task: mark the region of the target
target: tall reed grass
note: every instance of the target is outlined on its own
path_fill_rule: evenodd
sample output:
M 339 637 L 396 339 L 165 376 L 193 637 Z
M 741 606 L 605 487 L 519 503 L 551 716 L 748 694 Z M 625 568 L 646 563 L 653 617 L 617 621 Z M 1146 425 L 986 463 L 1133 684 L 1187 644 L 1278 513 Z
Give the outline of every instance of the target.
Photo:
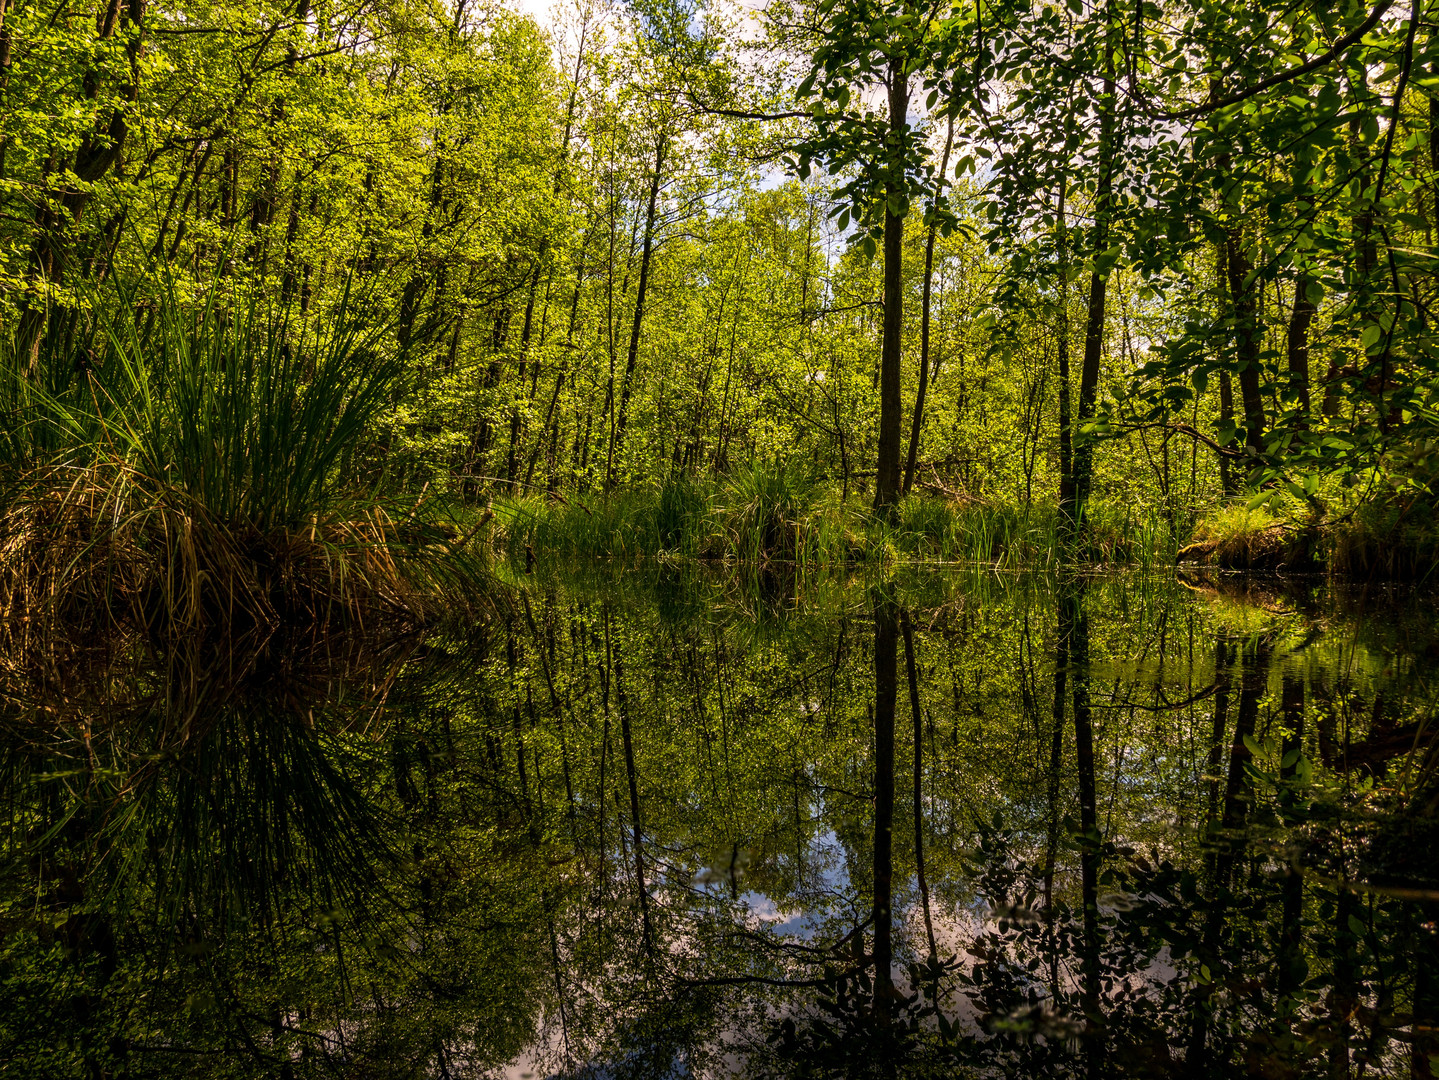
M 54 627 L 59 622 L 93 626 L 128 621 L 183 634 L 219 623 L 269 624 L 292 619 L 353 622 L 375 617 L 422 615 L 440 596 L 466 591 L 475 575 L 445 540 L 451 532 L 387 486 L 371 433 L 401 371 L 380 329 L 351 318 L 346 304 L 321 320 L 294 320 L 252 295 L 233 295 L 217 283 L 199 303 L 182 302 L 172 289 L 150 298 L 106 297 L 72 318 L 56 320 L 33 370 L 22 358 L 0 350 L 0 408 L 5 418 L 0 445 L 0 614 Z

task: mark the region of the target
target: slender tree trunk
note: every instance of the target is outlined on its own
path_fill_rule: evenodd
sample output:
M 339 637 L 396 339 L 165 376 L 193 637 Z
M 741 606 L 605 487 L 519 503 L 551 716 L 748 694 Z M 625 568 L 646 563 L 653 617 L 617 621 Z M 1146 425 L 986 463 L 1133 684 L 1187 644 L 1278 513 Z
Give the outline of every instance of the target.
M 65 282 L 72 229 L 78 224 L 92 197 L 94 185 L 109 172 L 123 152 L 128 132 L 128 105 L 137 99 L 147 0 L 109 0 L 100 12 L 97 38 L 102 42 L 111 40 L 122 28 L 126 34 L 127 81 L 118 89 L 119 102 L 97 128 L 87 133 L 66 169 L 51 169 L 35 212 L 28 270 L 34 293 L 24 296 L 14 338 L 14 350 L 32 381 L 38 376 L 39 350 L 49 311 L 51 289 Z M 103 86 L 98 72 L 90 71 L 82 81 L 83 100 L 92 102 L 98 98 Z M 48 179 L 71 174 L 80 182 L 76 185 Z
M 918 383 L 903 481 L 903 493 L 908 494 L 911 490 L 915 474 L 930 372 L 929 367 L 933 265 L 938 226 L 938 220 L 954 134 L 954 117 L 952 112 L 948 118 L 946 139 L 934 195 L 931 202 L 931 218 L 926 239 L 924 276 L 922 288 L 921 313 L 921 350 Z
M 506 483 L 512 490 L 517 487 L 519 442 L 521 434 L 521 401 L 519 395 L 524 394 L 529 348 L 532 336 L 535 303 L 542 266 L 547 254 L 548 245 L 544 243 L 531 275 L 520 339 L 516 388 L 516 397 L 512 404 L 509 428 L 509 441 L 506 464 Z
M 885 512 L 897 502 L 901 487 L 903 283 L 903 236 L 906 193 L 899 179 L 892 179 L 887 186 L 883 228 L 883 314 L 881 359 L 879 377 L 880 408 L 874 508 Z M 902 158 L 907 132 L 909 87 L 902 57 L 890 62 L 888 77 L 888 148 L 893 160 Z
M 1250 280 L 1251 268 L 1244 246 L 1240 229 L 1234 228 L 1228 231 L 1225 247 L 1227 274 L 1235 331 L 1237 372 L 1246 430 L 1246 446 L 1258 454 L 1263 448 L 1266 418 L 1261 390 L 1259 350 L 1260 338 L 1255 302 L 1254 282 Z
M 1092 250 L 1096 258 L 1109 250 L 1114 162 L 1116 154 L 1117 102 L 1113 32 L 1115 17 L 1113 0 L 1109 0 L 1105 12 L 1105 53 L 1102 95 L 1099 105 L 1099 136 L 1097 150 L 1097 172 Z M 1083 354 L 1075 425 L 1080 428 L 1095 417 L 1100 367 L 1105 329 L 1108 267 L 1097 265 L 1091 274 Z M 1074 448 L 1073 517 L 1081 528 L 1086 519 L 1092 482 L 1093 441 L 1082 437 Z
M 1072 541 L 1076 512 L 1076 496 L 1073 463 L 1073 440 L 1071 402 L 1070 356 L 1070 329 L 1068 304 L 1069 278 L 1069 253 L 1066 212 L 1067 176 L 1062 172 L 1058 184 L 1056 223 L 1057 297 L 1056 343 L 1058 384 L 1059 499 L 1058 508 L 1066 542 Z
M 1317 308 L 1308 297 L 1310 289 L 1318 285 L 1312 277 L 1302 273 L 1295 280 L 1295 297 L 1286 337 L 1287 364 L 1291 388 L 1295 391 L 1300 417 L 1300 426 L 1307 427 L 1310 407 L 1309 330 Z
M 619 403 L 614 434 L 607 463 L 607 487 L 613 487 L 615 480 L 616 457 L 621 449 L 627 424 L 630 399 L 640 345 L 653 250 L 658 197 L 668 146 L 666 133 L 661 132 L 657 140 L 655 162 L 649 191 L 642 245 L 640 270 L 630 339 L 625 368 L 621 382 Z

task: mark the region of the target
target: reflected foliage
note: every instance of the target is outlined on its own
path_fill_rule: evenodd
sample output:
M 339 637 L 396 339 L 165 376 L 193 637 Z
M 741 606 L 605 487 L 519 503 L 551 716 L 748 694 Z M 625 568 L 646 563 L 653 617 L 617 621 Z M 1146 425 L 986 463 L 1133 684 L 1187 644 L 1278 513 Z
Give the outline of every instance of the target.
M 678 1076 L 846 1077 L 935 1076 L 1433 1076 L 1439 1011 L 1439 762 L 1431 734 L 1436 621 L 1423 600 L 1316 592 L 1266 593 L 1154 578 L 1057 580 L 925 574 L 882 582 L 765 583 L 759 591 L 677 570 L 615 575 L 591 567 L 582 578 L 517 584 L 476 624 L 389 642 L 259 641 L 161 656 L 129 642 L 58 662 L 9 660 L 1 702 L 5 843 L 0 878 L 0 1055 L 22 1076 Z

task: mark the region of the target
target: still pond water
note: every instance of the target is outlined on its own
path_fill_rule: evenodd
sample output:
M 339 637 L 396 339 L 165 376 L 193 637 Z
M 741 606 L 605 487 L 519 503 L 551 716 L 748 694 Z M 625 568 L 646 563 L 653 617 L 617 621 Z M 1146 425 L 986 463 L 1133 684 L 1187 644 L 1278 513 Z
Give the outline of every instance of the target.
M 1439 761 L 1431 734 L 1439 674 L 1439 613 L 1423 595 L 1143 577 L 1066 580 L 935 573 L 889 582 L 739 583 L 664 568 L 498 585 L 492 616 L 418 640 L 313 643 L 285 640 L 147 651 L 116 644 L 0 661 L 4 854 L 0 869 L 0 1077 L 1234 1077 L 1427 1077 L 1439 1072 Z

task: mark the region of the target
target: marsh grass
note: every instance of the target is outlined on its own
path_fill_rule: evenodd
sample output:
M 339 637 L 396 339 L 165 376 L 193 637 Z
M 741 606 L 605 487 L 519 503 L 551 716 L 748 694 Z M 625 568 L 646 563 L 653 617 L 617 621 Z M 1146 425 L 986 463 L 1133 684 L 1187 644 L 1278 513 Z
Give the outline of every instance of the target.
M 216 625 L 245 627 L 299 620 L 351 625 L 378 618 L 421 619 L 474 595 L 479 565 L 456 548 L 457 530 L 416 499 L 402 497 L 387 486 L 381 455 L 371 443 L 375 420 L 390 400 L 401 368 L 376 329 L 361 326 L 342 308 L 317 324 L 294 321 L 252 296 L 227 296 L 217 284 L 202 303 L 184 303 L 170 290 L 143 304 L 127 296 L 48 337 L 35 372 L 25 372 L 18 357 L 0 354 L 0 401 L 7 421 L 0 447 L 0 618 L 26 621 L 39 632 L 129 624 L 173 634 L 191 634 Z
M 529 551 L 584 558 L 688 558 L 742 563 L 760 567 L 789 563 L 804 569 L 901 561 L 924 561 L 985 564 L 1001 568 L 1043 571 L 1082 562 L 1149 567 L 1172 563 L 1176 546 L 1167 522 L 1156 513 L 1096 505 L 1079 548 L 1067 543 L 1058 513 L 1051 508 L 956 501 L 917 493 L 903 500 L 892 515 L 882 517 L 855 499 L 845 502 L 825 486 L 792 471 L 756 465 L 710 485 L 687 479 L 672 480 L 657 489 L 629 489 L 588 499 L 553 500 L 538 495 L 498 499 L 491 544 L 514 560 Z

